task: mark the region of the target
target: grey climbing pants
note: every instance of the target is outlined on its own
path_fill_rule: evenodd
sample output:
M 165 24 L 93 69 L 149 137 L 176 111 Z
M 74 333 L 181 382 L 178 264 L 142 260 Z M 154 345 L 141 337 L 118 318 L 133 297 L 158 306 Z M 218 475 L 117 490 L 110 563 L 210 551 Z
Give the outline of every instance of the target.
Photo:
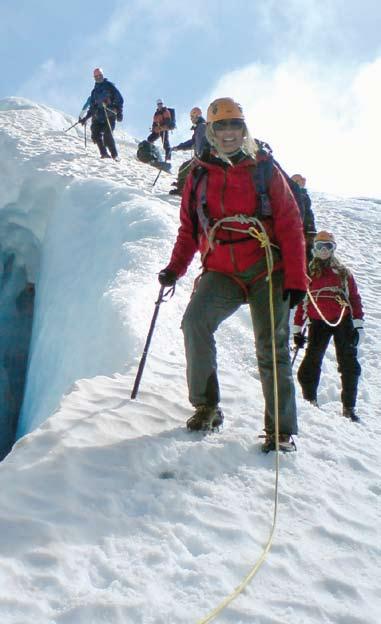
M 184 337 L 187 366 L 187 379 L 190 403 L 194 406 L 205 405 L 216 405 L 220 399 L 220 394 L 217 373 L 217 358 L 214 334 L 221 322 L 233 314 L 245 301 L 243 289 L 235 280 L 225 274 L 214 272 L 204 272 L 184 314 L 182 325 Z M 277 271 L 272 275 L 274 312 L 279 414 L 279 429 L 280 433 L 297 434 L 297 420 L 295 398 L 295 391 L 289 354 L 289 302 L 283 300 L 283 272 Z M 265 431 L 274 432 L 274 383 L 270 311 L 269 302 L 269 283 L 264 275 L 248 286 L 249 302 L 254 332 L 257 361 L 265 403 Z

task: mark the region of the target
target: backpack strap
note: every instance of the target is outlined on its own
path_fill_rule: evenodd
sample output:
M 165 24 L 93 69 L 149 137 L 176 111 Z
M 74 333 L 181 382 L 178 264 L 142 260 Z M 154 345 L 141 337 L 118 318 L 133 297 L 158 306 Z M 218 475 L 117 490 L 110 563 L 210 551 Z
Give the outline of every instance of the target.
M 192 174 L 192 182 L 190 212 L 193 225 L 193 237 L 197 242 L 198 228 L 199 223 L 208 237 L 208 229 L 212 224 L 208 212 L 206 198 L 208 175 L 207 169 L 200 165 L 193 169 Z M 259 203 L 256 209 L 255 216 L 260 220 L 271 217 L 272 215 L 272 209 L 267 190 L 269 186 L 272 174 L 274 163 L 272 156 L 267 152 L 263 150 L 259 155 L 260 157 L 255 166 L 251 168 L 251 173 L 255 189 L 259 199 Z M 201 193 L 197 195 L 197 190 L 201 183 Z
M 208 180 L 207 169 L 200 165 L 197 165 L 192 171 L 192 185 L 190 197 L 190 214 L 193 226 L 193 237 L 196 242 L 198 239 L 198 226 L 199 222 L 206 233 L 210 223 L 207 208 L 206 198 L 207 182 Z M 197 197 L 197 190 L 201 183 L 201 193 Z
M 168 106 L 167 110 L 169 111 L 170 115 L 170 128 L 171 130 L 176 128 L 176 118 L 175 109 L 173 108 L 169 108 Z
M 254 185 L 259 201 L 256 211 L 257 218 L 261 220 L 272 216 L 272 209 L 268 193 L 268 189 L 272 174 L 274 163 L 272 156 L 267 154 L 265 156 L 259 152 L 259 159 L 255 167 L 252 168 L 252 176 Z

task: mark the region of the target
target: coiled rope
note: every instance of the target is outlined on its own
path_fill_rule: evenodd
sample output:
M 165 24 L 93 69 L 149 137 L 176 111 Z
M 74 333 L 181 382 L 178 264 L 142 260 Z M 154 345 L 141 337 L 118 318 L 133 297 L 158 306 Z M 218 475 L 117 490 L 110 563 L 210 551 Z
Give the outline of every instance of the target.
M 327 298 L 333 298 L 342 306 L 339 318 L 336 322 L 331 322 L 327 320 L 321 311 L 312 295 L 311 291 L 307 288 L 307 294 L 313 306 L 316 310 L 320 317 L 328 326 L 333 327 L 338 326 L 341 322 L 345 313 L 345 309 L 349 306 L 348 302 L 338 295 L 329 297 L 330 296 L 326 295 Z

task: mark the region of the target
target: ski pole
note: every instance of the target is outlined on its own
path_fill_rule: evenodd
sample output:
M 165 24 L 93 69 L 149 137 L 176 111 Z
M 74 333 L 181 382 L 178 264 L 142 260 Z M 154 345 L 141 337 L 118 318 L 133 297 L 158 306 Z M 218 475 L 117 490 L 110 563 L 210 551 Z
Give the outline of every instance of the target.
M 68 128 L 65 130 L 63 131 L 66 132 L 68 131 L 80 123 L 80 120 L 79 120 L 73 124 Z
M 174 287 L 170 288 L 165 294 L 164 291 L 164 286 L 161 285 L 158 298 L 155 304 L 155 308 L 148 333 L 136 376 L 133 388 L 131 395 L 131 399 L 135 399 L 137 395 L 145 364 L 150 344 L 154 330 L 159 310 L 160 305 L 170 293 L 172 297 L 174 293 Z

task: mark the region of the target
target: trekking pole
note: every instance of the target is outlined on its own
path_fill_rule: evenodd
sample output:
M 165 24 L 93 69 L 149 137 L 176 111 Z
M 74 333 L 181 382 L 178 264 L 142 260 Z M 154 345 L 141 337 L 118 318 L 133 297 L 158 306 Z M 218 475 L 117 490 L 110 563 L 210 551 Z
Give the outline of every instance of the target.
M 291 362 L 291 366 L 292 368 L 295 361 L 299 351 L 301 347 L 297 346 L 296 346 L 294 350 L 294 355 Z M 304 337 L 306 332 L 307 327 L 305 326 L 300 334 Z
M 162 169 L 161 168 L 155 179 L 152 185 L 152 189 L 154 187 L 160 176 L 162 171 Z M 162 132 L 161 136 L 162 146 L 164 150 L 164 135 Z M 165 155 L 165 163 L 167 160 L 167 155 Z
M 111 135 L 113 135 L 113 133 L 110 122 L 108 117 L 107 112 L 109 110 L 106 106 L 104 102 L 102 105 L 104 109 L 106 119 Z
M 171 293 L 171 296 L 173 296 L 175 288 L 173 287 L 169 289 L 165 294 L 164 291 L 164 286 L 161 285 L 158 298 L 155 304 L 155 308 L 146 340 L 136 376 L 134 384 L 131 395 L 131 399 L 135 399 L 137 395 L 145 364 L 150 344 L 154 330 L 157 318 L 159 311 L 160 304 L 164 301 L 166 301 L 166 297 Z
M 87 124 L 85 121 L 84 128 L 84 137 L 85 147 L 85 151 L 87 148 L 87 131 L 86 133 L 87 128 Z
M 162 170 L 161 168 L 159 171 L 159 172 L 156 177 L 152 185 L 152 187 L 154 187 L 157 181 L 161 174 Z
M 80 120 L 79 120 L 73 124 L 68 128 L 65 130 L 63 131 L 66 132 L 68 131 L 80 123 Z
M 104 107 L 107 112 L 109 112 L 115 116 L 116 116 L 117 113 L 112 109 L 108 108 L 104 103 Z

